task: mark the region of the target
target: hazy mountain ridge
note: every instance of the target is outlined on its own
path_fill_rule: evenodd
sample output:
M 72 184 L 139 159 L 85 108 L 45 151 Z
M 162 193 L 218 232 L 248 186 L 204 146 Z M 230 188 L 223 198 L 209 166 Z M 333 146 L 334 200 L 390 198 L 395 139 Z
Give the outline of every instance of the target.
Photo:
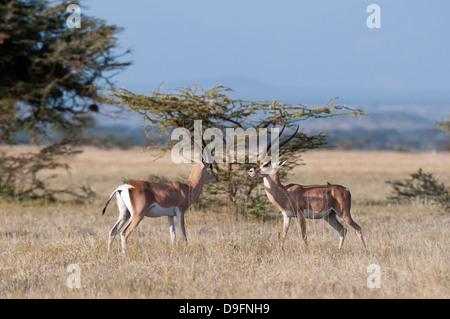
M 301 123 L 301 129 L 308 133 L 317 133 L 322 131 L 328 136 L 327 140 L 329 145 L 347 149 L 391 149 L 414 150 L 442 150 L 449 141 L 448 135 L 438 133 L 438 129 L 431 126 L 434 122 L 421 116 L 400 112 L 391 113 L 373 113 L 361 118 L 345 116 L 325 119 L 312 119 Z M 150 141 L 139 124 L 135 126 L 129 125 L 118 124 L 106 126 L 100 126 L 90 129 L 86 136 L 107 136 L 106 140 L 111 140 L 116 146 L 133 145 L 147 145 Z M 152 142 L 161 140 L 161 138 L 155 138 Z

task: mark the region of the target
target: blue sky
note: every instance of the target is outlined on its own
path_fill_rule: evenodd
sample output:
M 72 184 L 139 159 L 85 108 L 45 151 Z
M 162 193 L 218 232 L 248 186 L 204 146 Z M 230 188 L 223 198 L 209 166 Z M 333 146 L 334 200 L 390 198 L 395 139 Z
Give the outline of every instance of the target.
M 238 93 L 253 95 L 261 94 L 261 98 L 278 98 L 277 91 L 282 95 L 283 90 L 301 88 L 306 92 L 314 92 L 309 98 L 324 95 L 323 100 L 319 99 L 318 103 L 340 94 L 348 98 L 358 95 L 360 99 L 394 93 L 401 102 L 403 98 L 436 99 L 440 102 L 450 101 L 450 1 L 445 0 L 417 1 L 352 0 L 338 1 L 252 1 L 206 1 L 146 1 L 130 0 L 126 1 L 92 0 L 82 2 L 82 14 L 94 15 L 126 29 L 118 37 L 123 50 L 131 48 L 132 54 L 128 57 L 135 63 L 115 78 L 116 85 L 137 92 L 145 92 L 156 89 L 158 83 L 165 82 L 164 89 L 170 89 L 176 86 L 197 83 L 204 85 L 223 84 L 230 86 Z M 367 14 L 366 9 L 373 2 L 381 7 L 381 29 L 369 29 L 366 24 Z

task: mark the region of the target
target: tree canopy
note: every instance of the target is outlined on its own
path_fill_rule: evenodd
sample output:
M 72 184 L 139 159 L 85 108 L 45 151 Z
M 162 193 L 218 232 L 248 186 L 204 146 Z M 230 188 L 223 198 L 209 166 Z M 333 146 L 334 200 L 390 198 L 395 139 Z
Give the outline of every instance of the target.
M 208 90 L 196 85 L 185 87 L 180 87 L 168 93 L 161 92 L 159 88 L 146 94 L 137 94 L 124 89 L 113 89 L 105 97 L 110 104 L 126 105 L 129 109 L 142 115 L 144 129 L 151 135 L 159 134 L 168 136 L 167 143 L 163 148 L 168 149 L 175 142 L 170 140 L 172 130 L 184 127 L 193 133 L 195 121 L 201 120 L 203 129 L 212 128 L 220 130 L 225 141 L 227 128 L 238 129 L 279 127 L 286 126 L 286 130 L 292 129 L 305 120 L 313 118 L 323 118 L 346 115 L 354 115 L 359 116 L 363 114 L 361 110 L 334 104 L 334 98 L 323 106 L 317 105 L 309 106 L 301 104 L 286 104 L 275 100 L 267 101 L 262 100 L 252 101 L 230 98 L 231 89 L 223 86 L 216 86 Z M 218 194 L 218 201 L 228 198 L 225 202 L 239 210 L 243 209 L 247 212 L 261 214 L 260 205 L 264 206 L 256 190 L 262 181 L 250 178 L 247 173 L 252 163 L 232 163 L 225 161 L 223 163 L 213 163 L 222 183 L 206 186 L 207 191 L 210 195 Z M 300 131 L 291 142 L 280 150 L 280 156 L 289 159 L 280 172 L 283 178 L 288 171 L 299 164 L 301 160 L 297 153 L 307 150 L 322 147 L 327 143 L 323 133 L 310 134 Z
M 44 163 L 57 156 L 73 154 L 73 150 L 69 145 L 78 135 L 82 127 L 87 124 L 92 113 L 100 111 L 101 102 L 100 87 L 111 85 L 111 77 L 115 72 L 129 66 L 129 62 L 120 61 L 123 54 L 117 52 L 117 34 L 122 30 L 117 25 L 107 23 L 102 19 L 81 14 L 81 28 L 69 28 L 66 23 L 70 13 L 66 12 L 69 2 L 65 1 L 57 3 L 45 0 L 1 0 L 0 5 L 0 143 L 12 145 L 25 140 L 53 146 L 30 160 L 42 161 L 37 167 L 45 167 Z M 17 182 L 17 177 L 10 175 L 8 181 L 0 177 L 0 194 L 11 196 L 30 193 L 20 191 Z M 13 163 L 3 151 L 0 169 L 3 177 L 15 170 L 6 163 Z

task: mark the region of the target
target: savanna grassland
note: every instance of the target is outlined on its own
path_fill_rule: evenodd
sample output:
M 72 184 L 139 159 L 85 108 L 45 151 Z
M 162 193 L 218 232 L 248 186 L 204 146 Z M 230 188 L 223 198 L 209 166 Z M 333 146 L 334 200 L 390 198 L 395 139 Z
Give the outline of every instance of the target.
M 307 220 L 308 250 L 302 243 L 297 222 L 293 222 L 283 251 L 279 251 L 278 236 L 282 226 L 281 214 L 272 209 L 276 218 L 263 221 L 229 213 L 223 206 L 210 209 L 195 206 L 186 215 L 188 246 L 182 244 L 177 227 L 177 245 L 171 246 L 167 218 L 144 219 L 130 237 L 125 259 L 120 250 L 120 241 L 117 237 L 109 256 L 106 249 L 108 234 L 118 215 L 114 200 L 105 215 L 101 214 L 105 201 L 116 186 L 128 179 L 145 179 L 152 175 L 181 179 L 189 174 L 190 164 L 171 164 L 169 154 L 153 162 L 150 153 L 137 148 L 129 150 L 100 150 L 86 147 L 83 153 L 70 160 L 71 174 L 62 173 L 54 181 L 55 187 L 67 185 L 89 185 L 98 195 L 85 203 L 72 200 L 54 203 L 0 201 L 0 298 L 450 298 L 450 268 L 450 214 L 439 210 L 436 206 L 415 202 L 395 204 L 386 201 L 392 189 L 384 181 L 406 178 L 420 167 L 432 173 L 443 182 L 450 183 L 450 153 L 363 151 L 314 151 L 303 155 L 303 165 L 293 170 L 288 181 L 304 184 L 323 184 L 329 181 L 347 186 L 352 192 L 352 217 L 362 228 L 368 248 L 363 249 L 354 231 L 344 224 L 349 231 L 343 249 L 338 251 L 338 234 L 323 220 Z M 380 265 L 380 288 L 367 287 L 368 267 L 372 264 Z M 71 273 L 66 270 L 70 264 L 79 265 L 81 288 L 69 288 L 66 283 Z

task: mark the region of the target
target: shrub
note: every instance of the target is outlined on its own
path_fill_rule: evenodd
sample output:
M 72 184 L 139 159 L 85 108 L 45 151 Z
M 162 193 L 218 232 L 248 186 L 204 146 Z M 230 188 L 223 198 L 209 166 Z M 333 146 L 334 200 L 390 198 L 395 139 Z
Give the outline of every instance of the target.
M 416 199 L 424 201 L 430 201 L 442 207 L 446 211 L 450 211 L 450 196 L 449 191 L 445 184 L 440 182 L 430 173 L 425 173 L 420 167 L 417 173 L 410 174 L 411 178 L 400 181 L 387 181 L 388 184 L 392 185 L 393 189 L 393 195 L 388 198 L 397 201 L 408 199 Z

